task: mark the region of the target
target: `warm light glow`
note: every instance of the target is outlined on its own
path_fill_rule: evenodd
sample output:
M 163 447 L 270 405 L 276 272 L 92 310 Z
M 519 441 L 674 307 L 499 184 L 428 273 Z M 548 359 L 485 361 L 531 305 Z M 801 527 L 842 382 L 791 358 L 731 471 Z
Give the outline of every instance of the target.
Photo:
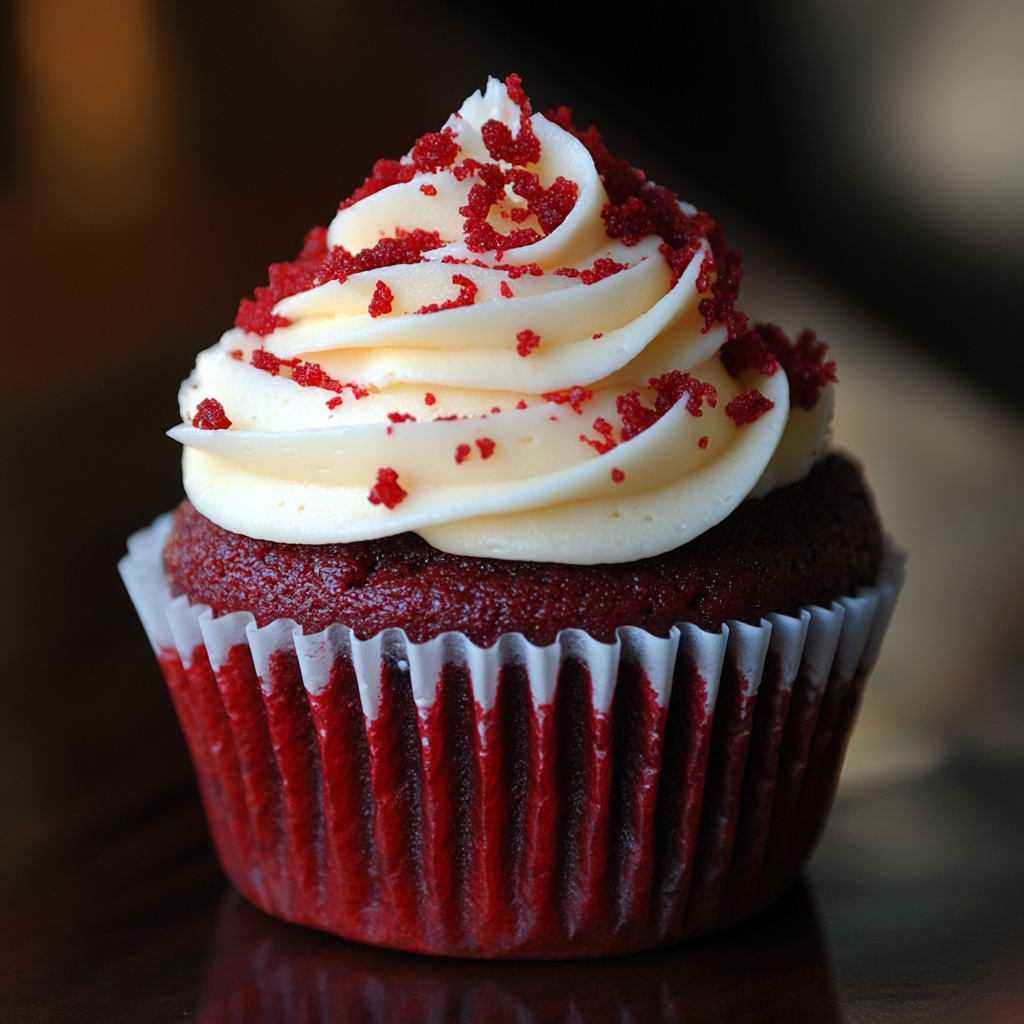
M 157 34 L 151 0 L 21 0 L 19 30 L 28 101 L 27 138 L 30 171 L 46 205 L 59 216 L 88 221 L 116 219 L 138 210 L 151 198 L 159 173 L 166 122 L 166 98 L 162 80 Z

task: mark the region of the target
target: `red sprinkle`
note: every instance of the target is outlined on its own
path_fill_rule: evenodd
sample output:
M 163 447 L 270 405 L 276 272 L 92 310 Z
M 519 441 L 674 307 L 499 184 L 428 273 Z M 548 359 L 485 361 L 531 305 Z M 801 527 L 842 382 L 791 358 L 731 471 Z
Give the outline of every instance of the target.
M 519 410 L 524 410 L 528 408 L 528 405 L 526 401 L 521 399 L 517 402 L 516 409 Z
M 422 261 L 421 253 L 442 245 L 439 233 L 416 229 L 411 232 L 396 231 L 396 237 L 382 239 L 371 248 L 364 249 L 354 256 L 341 246 L 328 251 L 326 241 L 327 229 L 319 226 L 307 234 L 303 249 L 293 263 L 273 263 L 269 269 L 269 287 L 255 289 L 255 301 L 243 298 L 234 324 L 245 331 L 267 336 L 276 329 L 291 324 L 288 319 L 273 313 L 275 304 L 285 298 L 333 280 L 344 281 L 350 274 L 402 264 L 414 264 Z
M 513 298 L 513 293 L 510 287 L 506 281 L 502 281 L 500 284 L 500 291 L 503 297 L 508 298 Z
M 592 447 L 600 454 L 604 454 L 618 445 L 613 438 L 613 425 L 600 416 L 595 421 L 592 428 L 605 439 L 600 441 L 587 438 L 585 435 L 580 435 L 580 439 Z
M 514 73 L 505 80 L 509 98 L 520 106 L 520 122 L 518 137 L 513 140 L 511 130 L 502 122 L 495 120 L 490 120 L 484 123 L 481 129 L 483 140 L 493 160 L 503 160 L 514 165 L 521 166 L 539 161 L 541 153 L 541 146 L 534 133 L 530 119 L 531 109 L 529 100 L 522 88 L 520 76 Z
M 243 352 L 241 349 L 232 350 L 229 354 L 232 358 L 239 361 L 243 361 Z
M 436 398 L 432 392 L 426 392 L 424 400 L 426 405 L 433 406 L 436 402 Z
M 223 406 L 217 399 L 209 397 L 200 401 L 197 407 L 197 411 L 191 422 L 193 426 L 203 430 L 219 430 L 231 428 L 231 421 L 227 418 Z
M 469 444 L 459 444 L 456 449 L 455 460 L 457 464 L 461 464 L 463 462 L 470 456 L 472 450 Z
M 501 411 L 500 407 L 492 407 L 490 411 L 492 414 L 496 414 L 501 412 Z
M 296 357 L 289 360 L 283 360 L 267 350 L 261 348 L 253 350 L 251 361 L 252 366 L 270 373 L 274 376 L 279 375 L 282 366 L 294 368 L 300 364 L 301 360 Z
M 652 378 L 648 381 L 649 387 L 658 392 L 654 410 L 641 404 L 639 391 L 634 391 L 616 397 L 616 409 L 623 421 L 622 440 L 627 441 L 650 427 L 669 411 L 685 394 L 687 411 L 694 416 L 702 416 L 701 403 L 706 400 L 713 409 L 717 403 L 717 392 L 713 385 L 699 381 L 688 373 L 672 370 L 658 378 Z
M 725 369 L 735 378 L 745 369 L 753 368 L 771 377 L 781 363 L 789 383 L 791 408 L 814 409 L 825 385 L 838 382 L 835 360 L 823 361 L 828 348 L 826 344 L 817 340 L 815 332 L 806 329 L 793 343 L 778 326 L 768 323 L 758 323 L 749 331 L 723 345 L 720 354 Z
M 471 280 L 463 275 L 456 274 L 452 276 L 452 282 L 460 286 L 460 295 L 455 299 L 449 299 L 443 303 L 426 305 L 415 311 L 418 314 L 436 313 L 440 311 L 473 305 L 478 291 L 477 285 Z
M 437 190 L 435 186 L 430 184 L 420 184 L 420 190 L 425 196 L 437 196 Z
M 618 263 L 609 258 L 600 258 L 595 261 L 592 269 L 581 271 L 579 276 L 582 282 L 587 285 L 591 285 L 629 268 L 627 263 Z
M 747 317 L 734 309 L 742 276 L 740 254 L 727 252 L 724 234 L 714 220 L 703 211 L 690 215 L 679 208 L 676 194 L 647 180 L 642 171 L 611 155 L 596 129 L 592 126 L 585 132 L 578 131 L 572 123 L 572 111 L 565 107 L 546 112 L 544 116 L 575 136 L 590 152 L 610 198 L 601 213 L 609 237 L 620 239 L 627 246 L 633 246 L 649 235 L 657 234 L 665 241 L 660 250 L 671 265 L 673 287 L 707 237 L 715 263 L 716 279 L 701 311 L 705 317 L 707 330 L 716 321 L 726 325 L 730 337 L 736 337 L 746 329 Z
M 485 460 L 492 456 L 496 447 L 496 442 L 489 438 L 485 437 L 475 441 L 476 446 L 480 449 L 482 459 Z
M 733 419 L 737 427 L 747 425 L 754 422 L 774 407 L 774 402 L 755 389 L 749 389 L 728 403 L 725 408 L 726 415 Z
M 702 436 L 698 441 L 698 446 L 701 450 L 705 450 L 707 448 L 709 441 L 709 436 Z
M 525 357 L 529 355 L 540 343 L 541 339 L 536 333 L 529 329 L 517 333 L 517 351 L 520 356 Z
M 416 422 L 416 417 L 410 414 L 395 412 L 388 413 L 388 418 L 391 423 L 412 422 Z
M 611 477 L 614 482 L 618 483 L 622 482 L 625 478 L 625 473 L 621 470 L 617 468 L 613 468 L 611 471 Z
M 384 504 L 389 510 L 393 509 L 407 497 L 407 493 L 398 483 L 398 474 L 393 468 L 379 468 L 376 483 L 369 493 L 368 500 L 373 505 Z
M 446 127 L 439 133 L 427 133 L 418 139 L 412 150 L 412 161 L 416 169 L 423 172 L 435 172 L 453 165 L 461 149 L 455 141 L 452 129 Z
M 597 332 L 592 336 L 592 340 L 596 340 L 602 337 L 603 337 L 603 332 Z
M 376 318 L 392 312 L 393 302 L 394 297 L 392 292 L 385 282 L 377 280 L 375 290 L 368 308 L 368 311 L 371 317 Z
M 340 393 L 345 385 L 325 373 L 318 363 L 305 362 L 294 368 L 292 376 L 293 381 L 303 387 L 316 387 Z
M 574 386 L 567 392 L 556 392 L 546 393 L 541 396 L 546 400 L 559 404 L 569 404 L 577 414 L 583 414 L 582 403 L 591 400 L 594 396 L 593 390 L 579 386 Z

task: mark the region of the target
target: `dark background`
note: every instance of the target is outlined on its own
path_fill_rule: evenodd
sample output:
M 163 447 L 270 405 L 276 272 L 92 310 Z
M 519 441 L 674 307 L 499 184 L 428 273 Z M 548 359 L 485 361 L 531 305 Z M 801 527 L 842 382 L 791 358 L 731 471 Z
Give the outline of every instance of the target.
M 571 105 L 580 127 L 596 122 L 611 149 L 724 222 L 733 244 L 757 246 L 845 301 L 998 405 L 1024 410 L 1024 353 L 1017 309 L 1024 286 L 1024 7 L 1020 0 L 777 0 L 759 3 L 527 4 L 311 0 L 18 0 L 0 6 L 0 393 L 2 574 L 0 593 L 0 819 L 7 905 L 19 907 L 15 930 L 42 917 L 33 896 L 150 820 L 194 822 L 206 889 L 220 891 L 202 833 L 186 755 L 159 674 L 114 568 L 128 535 L 180 500 L 179 450 L 162 432 L 177 420 L 176 389 L 195 356 L 231 324 L 239 298 L 263 282 L 269 262 L 293 257 L 309 227 L 327 222 L 380 156 L 398 157 L 492 76 L 518 71 L 536 109 Z

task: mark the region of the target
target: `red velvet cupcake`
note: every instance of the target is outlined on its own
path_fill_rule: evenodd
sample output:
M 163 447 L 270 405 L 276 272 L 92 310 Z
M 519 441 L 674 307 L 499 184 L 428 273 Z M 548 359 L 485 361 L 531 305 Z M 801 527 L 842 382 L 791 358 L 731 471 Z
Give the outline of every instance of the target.
M 297 261 L 279 265 L 181 389 L 187 502 L 132 541 L 121 568 L 162 665 L 192 751 L 218 853 L 229 877 L 249 900 L 274 915 L 382 946 L 460 956 L 555 958 L 629 953 L 723 927 L 768 905 L 800 871 L 822 826 L 860 694 L 890 616 L 902 570 L 883 550 L 881 527 L 857 468 L 827 450 L 836 369 L 810 331 L 793 343 L 771 324 L 751 329 L 736 308 L 741 268 L 714 222 L 606 151 L 596 131 L 577 132 L 566 109 L 535 116 L 515 75 L 479 93 L 400 161 L 383 160 L 326 229 L 314 229 Z

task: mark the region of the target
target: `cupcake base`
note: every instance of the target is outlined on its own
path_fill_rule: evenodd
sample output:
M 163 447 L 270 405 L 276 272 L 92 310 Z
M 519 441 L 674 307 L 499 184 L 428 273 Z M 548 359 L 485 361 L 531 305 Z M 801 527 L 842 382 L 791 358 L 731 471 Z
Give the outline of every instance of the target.
M 878 585 L 796 616 L 768 614 L 757 627 L 731 620 L 714 634 L 682 622 L 663 639 L 636 627 L 619 627 L 614 643 L 601 643 L 580 630 L 564 629 L 550 646 L 535 646 L 513 632 L 484 649 L 457 632 L 415 644 L 398 628 L 362 641 L 340 624 L 308 636 L 288 618 L 260 627 L 248 611 L 214 617 L 209 607 L 171 596 L 160 558 L 170 518 L 131 538 L 121 571 L 160 661 L 192 754 L 218 855 L 226 873 L 246 899 L 275 916 L 381 946 L 439 955 L 545 959 L 606 956 L 643 950 L 725 927 L 770 905 L 802 869 L 822 828 L 865 679 L 878 654 L 903 576 L 902 559 L 887 555 Z

